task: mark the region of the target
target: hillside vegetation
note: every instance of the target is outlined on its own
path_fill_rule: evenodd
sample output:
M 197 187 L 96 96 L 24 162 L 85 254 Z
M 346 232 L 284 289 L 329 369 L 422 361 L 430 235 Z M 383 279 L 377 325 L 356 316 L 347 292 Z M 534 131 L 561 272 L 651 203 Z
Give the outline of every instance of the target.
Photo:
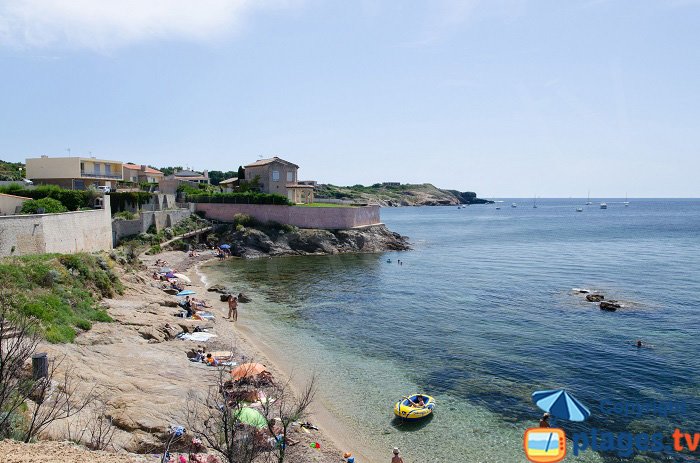
M 15 163 L 0 160 L 0 181 L 7 181 L 22 180 L 24 173 L 24 164 L 19 162 Z
M 41 333 L 48 341 L 53 343 L 72 342 L 79 330 L 89 330 L 95 321 L 111 321 L 110 316 L 97 304 L 102 297 L 113 297 L 124 290 L 119 278 L 112 271 L 110 263 L 107 258 L 89 254 L 58 255 L 54 254 L 37 255 L 7 258 L 0 260 L 0 295 L 11 310 L 36 318 L 40 324 Z
M 422 184 L 406 184 L 396 185 L 376 184 L 369 186 L 358 185 L 350 186 L 320 185 L 315 191 L 316 198 L 336 199 L 383 206 L 403 206 L 436 205 L 478 204 L 489 202 L 478 198 L 475 193 L 441 189 L 429 183 Z

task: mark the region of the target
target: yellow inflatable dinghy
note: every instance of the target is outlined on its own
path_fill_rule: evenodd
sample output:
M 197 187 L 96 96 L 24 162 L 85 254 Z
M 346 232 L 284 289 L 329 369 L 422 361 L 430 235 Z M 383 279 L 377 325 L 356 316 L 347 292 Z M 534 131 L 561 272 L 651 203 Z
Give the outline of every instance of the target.
M 394 414 L 401 419 L 410 420 L 416 420 L 421 419 L 429 415 L 433 412 L 435 405 L 435 401 L 433 397 L 423 394 L 414 394 L 396 403 L 394 407 Z M 419 403 L 419 398 L 422 398 L 424 404 L 420 407 Z

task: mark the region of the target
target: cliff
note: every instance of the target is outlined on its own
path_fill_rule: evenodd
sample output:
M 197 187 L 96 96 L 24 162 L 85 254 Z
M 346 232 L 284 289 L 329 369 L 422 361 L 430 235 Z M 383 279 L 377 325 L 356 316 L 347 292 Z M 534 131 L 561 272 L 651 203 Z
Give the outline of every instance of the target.
M 245 258 L 252 258 L 274 256 L 317 255 L 348 253 L 368 253 L 388 251 L 398 251 L 410 249 L 407 238 L 390 231 L 385 225 L 381 224 L 360 228 L 337 230 L 303 229 L 288 226 L 274 227 L 265 226 L 249 227 L 243 227 L 239 226 L 223 234 L 221 240 L 231 245 L 233 255 Z
M 476 197 L 476 193 L 453 190 L 440 189 L 429 183 L 423 184 L 375 184 L 371 186 L 356 185 L 352 186 L 319 185 L 314 192 L 318 199 L 335 199 L 367 204 L 393 207 L 398 206 L 424 206 L 471 204 L 481 204 L 490 202 Z

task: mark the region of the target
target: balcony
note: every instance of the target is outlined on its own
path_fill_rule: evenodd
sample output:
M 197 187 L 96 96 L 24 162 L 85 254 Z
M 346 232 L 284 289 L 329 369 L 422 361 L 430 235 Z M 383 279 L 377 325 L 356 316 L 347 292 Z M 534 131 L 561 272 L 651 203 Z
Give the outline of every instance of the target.
M 85 172 L 81 171 L 81 177 L 90 178 L 100 178 L 113 179 L 117 179 L 121 180 L 122 179 L 122 175 L 118 174 L 97 173 L 92 172 L 94 173 Z

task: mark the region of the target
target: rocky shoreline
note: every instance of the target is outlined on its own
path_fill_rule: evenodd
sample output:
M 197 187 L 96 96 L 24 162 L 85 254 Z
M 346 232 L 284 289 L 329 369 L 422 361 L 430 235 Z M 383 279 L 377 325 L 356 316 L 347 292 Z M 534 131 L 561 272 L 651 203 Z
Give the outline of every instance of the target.
M 372 253 L 388 251 L 403 251 L 411 249 L 407 237 L 391 231 L 383 224 L 342 230 L 302 229 L 288 227 L 271 227 L 267 226 L 231 228 L 220 236 L 220 241 L 231 245 L 231 252 L 235 257 L 250 258 L 313 255 L 322 255 L 346 253 Z
M 205 391 L 217 381 L 218 369 L 189 361 L 186 354 L 201 345 L 208 351 L 230 351 L 234 353 L 232 360 L 239 364 L 252 360 L 265 364 L 274 377 L 284 381 L 285 375 L 255 343 L 254 335 L 246 329 L 244 319 L 247 306 L 255 306 L 254 302 L 238 307 L 242 321 L 233 323 L 224 318 L 228 309 L 215 293 L 208 291 L 197 270 L 199 265 L 214 258 L 212 254 L 194 257 L 180 251 L 169 251 L 153 256 L 142 256 L 140 268 L 115 268 L 125 287 L 124 294 L 113 299 L 103 299 L 102 304 L 114 321 L 110 323 L 95 323 L 91 329 L 80 334 L 73 344 L 42 344 L 40 348 L 52 358 L 61 360 L 61 370 L 68 369 L 79 383 L 96 387 L 104 401 L 104 412 L 114 429 L 110 450 L 119 452 L 120 461 L 132 461 L 161 452 L 170 424 L 187 424 L 187 396 L 194 391 Z M 166 260 L 168 265 L 191 280 L 187 286 L 214 316 L 214 320 L 202 321 L 178 318 L 177 297 L 164 293 L 159 282 L 151 277 L 158 259 Z M 310 420 L 317 423 L 321 431 L 303 431 L 298 427 L 292 427 L 292 437 L 301 443 L 290 448 L 287 461 L 294 463 L 313 461 L 321 463 L 338 461 L 341 451 L 329 435 L 333 422 L 323 426 L 313 411 Z M 88 450 L 73 449 L 64 453 L 64 457 L 54 461 L 65 463 L 101 461 Z M 41 437 L 48 440 L 66 441 L 66 419 L 49 427 Z M 196 332 L 197 326 L 217 336 L 205 342 L 179 339 L 179 334 Z M 69 420 L 74 429 L 85 416 L 79 414 Z M 16 443 L 13 452 L 27 444 Z M 320 450 L 308 445 L 320 442 Z

